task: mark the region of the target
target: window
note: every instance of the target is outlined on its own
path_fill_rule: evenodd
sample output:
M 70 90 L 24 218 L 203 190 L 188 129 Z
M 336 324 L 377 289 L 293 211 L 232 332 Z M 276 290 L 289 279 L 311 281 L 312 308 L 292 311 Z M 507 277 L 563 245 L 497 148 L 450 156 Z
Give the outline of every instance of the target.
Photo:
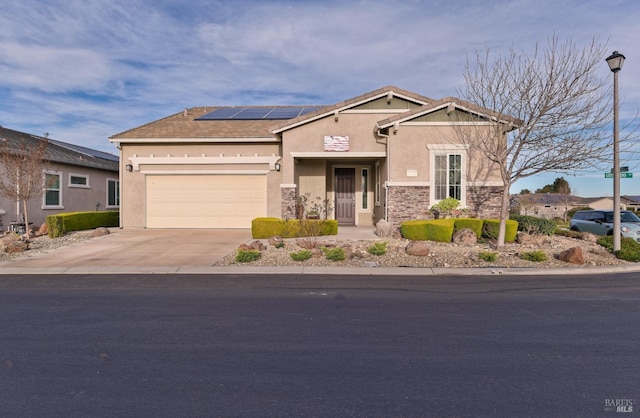
M 62 208 L 61 174 L 59 173 L 49 172 L 45 174 L 45 183 L 44 204 L 44 208 Z
M 75 174 L 70 174 L 69 177 L 69 187 L 85 188 L 89 188 L 89 177 L 85 175 Z
M 115 179 L 107 179 L 107 207 L 119 207 L 119 200 L 120 196 L 119 187 L 119 181 Z
M 362 169 L 361 189 L 362 197 L 362 209 L 368 209 L 368 174 L 369 170 L 365 168 L 366 169 Z
M 452 154 L 448 155 L 435 155 L 435 175 L 434 179 L 435 197 L 436 200 L 442 200 L 448 197 L 454 198 L 460 201 L 462 200 L 462 155 L 458 154 Z

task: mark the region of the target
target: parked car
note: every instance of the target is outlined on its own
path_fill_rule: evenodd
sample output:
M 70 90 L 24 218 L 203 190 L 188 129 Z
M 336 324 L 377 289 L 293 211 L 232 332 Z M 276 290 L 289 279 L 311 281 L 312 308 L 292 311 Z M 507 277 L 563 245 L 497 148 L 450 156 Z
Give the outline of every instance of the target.
M 570 228 L 572 231 L 589 232 L 599 235 L 613 235 L 613 210 L 582 210 L 576 212 L 570 222 Z M 630 211 L 624 210 L 620 212 L 621 216 L 621 233 L 623 237 L 632 238 L 640 242 L 640 218 Z

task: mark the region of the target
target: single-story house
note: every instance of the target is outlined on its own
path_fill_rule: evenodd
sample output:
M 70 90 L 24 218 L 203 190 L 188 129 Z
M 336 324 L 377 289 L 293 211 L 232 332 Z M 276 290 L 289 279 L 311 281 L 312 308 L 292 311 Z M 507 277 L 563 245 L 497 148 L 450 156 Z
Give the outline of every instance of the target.
M 112 154 L 27 133 L 0 127 L 0 152 L 3 148 L 16 149 L 23 147 L 36 147 L 42 140 L 47 142 L 43 167 L 43 195 L 28 201 L 28 221 L 38 228 L 45 220 L 48 215 L 65 212 L 100 210 L 117 210 L 119 206 L 119 157 Z M 0 208 L 4 230 L 10 228 L 12 223 L 21 222 L 23 215 L 22 204 L 4 196 L 0 196 Z
M 512 195 L 510 203 L 510 212 L 515 214 L 532 216 L 549 219 L 560 218 L 565 218 L 568 212 L 574 209 L 587 207 L 597 210 L 612 210 L 613 206 L 613 197 L 591 197 L 587 198 L 559 193 L 532 193 L 530 194 L 520 194 Z M 621 196 L 621 209 L 625 210 L 629 207 L 633 207 L 631 198 L 626 196 Z
M 332 105 L 310 106 L 248 106 L 194 107 L 109 137 L 120 151 L 121 187 L 121 220 L 123 228 L 248 228 L 255 217 L 292 218 L 296 216 L 296 201 L 300 196 L 331 201 L 331 217 L 343 225 L 373 225 L 382 218 L 392 223 L 428 217 L 431 205 L 449 196 L 456 198 L 476 216 L 498 217 L 503 187 L 498 168 L 456 134 L 456 126 L 468 125 L 498 133 L 495 141 L 505 140 L 504 132 L 513 127 L 514 120 L 496 122 L 490 111 L 455 98 L 436 100 L 395 87 L 385 87 Z

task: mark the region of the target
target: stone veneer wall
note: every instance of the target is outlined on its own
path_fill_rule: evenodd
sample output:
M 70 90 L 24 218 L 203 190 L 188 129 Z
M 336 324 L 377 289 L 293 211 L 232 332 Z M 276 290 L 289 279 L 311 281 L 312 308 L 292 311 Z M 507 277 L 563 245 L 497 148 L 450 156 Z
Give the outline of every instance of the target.
M 467 206 L 478 218 L 486 219 L 499 218 L 502 198 L 503 186 L 472 186 L 467 188 L 466 194 Z
M 281 215 L 282 219 L 296 219 L 296 211 L 297 187 L 281 187 Z
M 388 186 L 387 191 L 387 222 L 394 224 L 399 224 L 405 221 L 417 219 L 428 219 L 434 217 L 429 213 L 430 201 L 430 186 Z

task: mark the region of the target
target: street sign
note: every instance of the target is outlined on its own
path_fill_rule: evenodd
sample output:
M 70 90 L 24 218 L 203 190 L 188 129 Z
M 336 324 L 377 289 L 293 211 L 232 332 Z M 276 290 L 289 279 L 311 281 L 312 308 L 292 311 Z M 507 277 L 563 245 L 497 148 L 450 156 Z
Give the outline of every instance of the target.
M 633 178 L 633 173 L 629 172 L 621 172 L 620 174 L 620 178 Z M 612 178 L 614 177 L 613 173 L 604 173 L 605 178 Z

